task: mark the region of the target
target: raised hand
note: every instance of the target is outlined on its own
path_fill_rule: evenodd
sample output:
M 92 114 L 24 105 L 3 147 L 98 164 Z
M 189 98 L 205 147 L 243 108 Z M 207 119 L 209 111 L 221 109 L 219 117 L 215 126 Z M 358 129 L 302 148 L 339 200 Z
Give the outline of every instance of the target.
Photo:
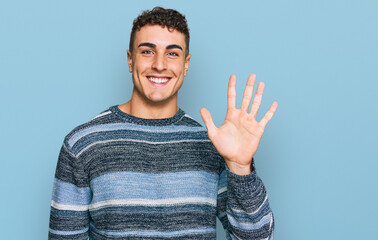
M 256 116 L 261 103 L 262 96 L 264 91 L 264 83 L 260 82 L 257 87 L 256 94 L 252 103 L 250 112 L 248 112 L 253 93 L 253 87 L 255 82 L 256 76 L 255 74 L 250 74 L 243 96 L 242 104 L 240 109 L 236 109 L 236 92 L 235 88 L 236 84 L 236 76 L 232 75 L 229 80 L 228 91 L 228 107 L 226 117 L 224 123 L 218 128 L 215 126 L 210 113 L 207 109 L 203 108 L 201 110 L 201 115 L 207 128 L 209 138 L 217 150 L 224 158 L 229 169 L 236 174 L 243 175 L 248 175 L 251 171 L 251 164 L 252 158 L 256 152 L 265 128 L 267 124 L 273 116 L 277 108 L 278 104 L 275 100 L 260 122 L 256 122 Z

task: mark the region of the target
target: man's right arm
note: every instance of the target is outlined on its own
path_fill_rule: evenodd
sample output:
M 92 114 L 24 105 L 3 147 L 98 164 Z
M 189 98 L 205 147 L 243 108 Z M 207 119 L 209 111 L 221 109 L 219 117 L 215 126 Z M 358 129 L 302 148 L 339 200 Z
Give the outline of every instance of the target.
M 51 206 L 49 230 L 49 239 L 88 239 L 89 221 L 89 214 L 88 207 L 90 203 L 92 195 L 89 186 L 88 175 L 84 169 L 84 165 L 82 161 L 73 154 L 68 147 L 67 138 L 64 142 L 60 152 L 55 175 L 52 197 Z

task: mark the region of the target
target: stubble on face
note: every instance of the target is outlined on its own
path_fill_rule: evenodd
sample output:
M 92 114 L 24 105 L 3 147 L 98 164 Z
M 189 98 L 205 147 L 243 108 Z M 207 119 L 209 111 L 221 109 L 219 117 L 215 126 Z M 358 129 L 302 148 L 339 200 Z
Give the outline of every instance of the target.
M 184 77 L 188 69 L 190 59 L 190 55 L 185 56 L 185 35 L 177 30 L 157 25 L 146 25 L 136 32 L 133 52 L 128 51 L 128 57 L 129 69 L 132 73 L 134 85 L 133 96 L 143 99 L 144 103 L 154 105 L 172 103 L 177 104 L 177 95 L 178 91 L 182 85 Z

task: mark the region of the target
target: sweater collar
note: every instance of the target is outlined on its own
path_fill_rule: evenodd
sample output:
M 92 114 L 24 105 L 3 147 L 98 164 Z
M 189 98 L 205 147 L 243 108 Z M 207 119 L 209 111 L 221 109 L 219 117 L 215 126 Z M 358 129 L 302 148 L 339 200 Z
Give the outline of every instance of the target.
M 178 111 L 173 117 L 160 119 L 146 119 L 137 117 L 126 113 L 122 111 L 118 108 L 118 104 L 110 107 L 110 111 L 116 115 L 123 120 L 127 122 L 133 123 L 141 125 L 160 126 L 164 126 L 173 124 L 177 122 L 182 119 L 182 118 L 185 114 L 185 113 L 180 107 Z

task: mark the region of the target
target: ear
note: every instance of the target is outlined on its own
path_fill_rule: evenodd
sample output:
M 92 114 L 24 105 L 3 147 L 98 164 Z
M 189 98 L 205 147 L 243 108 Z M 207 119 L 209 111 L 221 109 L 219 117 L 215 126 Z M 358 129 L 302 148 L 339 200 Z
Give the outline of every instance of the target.
M 129 67 L 129 72 L 131 73 L 133 70 L 133 68 L 132 65 L 133 67 L 132 62 L 132 54 L 128 49 L 127 51 L 127 59 Z
M 187 74 L 187 72 L 188 70 L 191 57 L 191 54 L 190 54 L 186 57 L 185 62 L 185 72 L 184 76 L 188 75 Z

